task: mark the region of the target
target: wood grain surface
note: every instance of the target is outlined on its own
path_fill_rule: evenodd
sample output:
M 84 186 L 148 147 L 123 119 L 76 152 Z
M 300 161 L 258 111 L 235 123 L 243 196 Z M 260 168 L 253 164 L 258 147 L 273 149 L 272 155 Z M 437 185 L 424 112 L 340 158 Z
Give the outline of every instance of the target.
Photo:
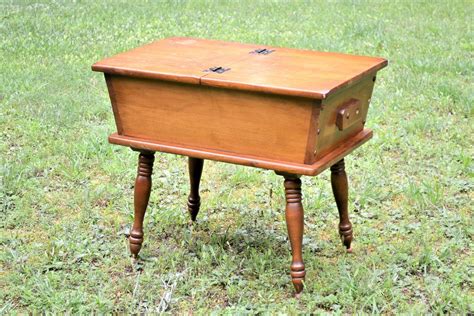
M 387 65 L 387 61 L 382 58 L 349 55 L 345 54 L 276 47 L 269 47 L 264 45 L 246 44 L 231 42 L 176 37 L 161 40 L 103 60 L 96 63 L 92 66 L 93 70 L 107 73 L 188 83 L 241 90 L 324 99 L 339 90 L 361 79 L 369 73 L 373 73 Z M 203 70 L 216 66 L 231 68 L 223 73 L 206 72 Z M 267 48 L 273 51 L 269 54 L 261 54 L 251 53 L 258 48 Z
M 336 148 L 347 139 L 363 130 L 369 106 L 369 100 L 371 97 L 374 84 L 373 80 L 374 76 L 370 75 L 357 83 L 336 93 L 329 98 L 322 101 L 320 114 L 319 115 L 318 127 L 320 131 L 315 146 L 315 159 L 322 157 Z M 340 109 L 345 106 L 352 99 L 357 99 L 360 103 L 360 114 L 361 120 L 358 121 L 358 124 L 354 124 L 341 131 L 336 124 L 338 114 Z
M 112 76 L 110 80 L 114 90 L 114 99 L 121 124 L 122 135 L 156 141 L 225 152 L 296 163 L 305 163 L 311 120 L 311 116 L 314 105 L 311 99 L 262 94 L 213 88 L 180 83 L 120 76 Z
M 232 70 L 221 74 L 210 73 L 201 78 L 201 84 L 205 85 L 235 89 L 298 96 L 319 99 L 324 99 L 339 90 L 359 80 L 368 74 L 387 66 L 387 60 L 380 58 L 357 56 L 345 54 L 270 47 L 273 52 L 267 55 L 249 54 L 247 58 L 240 60 L 232 65 Z
M 365 129 L 346 140 L 336 148 L 310 165 L 306 164 L 291 163 L 287 162 L 244 155 L 238 155 L 222 151 L 198 148 L 194 146 L 185 146 L 174 144 L 119 135 L 115 133 L 109 136 L 109 142 L 113 144 L 121 145 L 143 150 L 156 151 L 181 155 L 230 163 L 237 164 L 295 174 L 313 176 L 317 175 L 350 153 L 371 138 L 373 134 L 370 129 Z
M 222 41 L 199 39 L 177 37 L 173 37 L 157 41 L 116 55 L 102 60 L 92 65 L 92 70 L 106 73 L 123 75 L 144 78 L 158 79 L 196 84 L 200 84 L 200 78 L 208 73 L 203 71 L 211 67 L 220 66 L 228 67 L 232 63 L 248 56 L 248 52 L 257 48 L 259 45 L 239 44 Z

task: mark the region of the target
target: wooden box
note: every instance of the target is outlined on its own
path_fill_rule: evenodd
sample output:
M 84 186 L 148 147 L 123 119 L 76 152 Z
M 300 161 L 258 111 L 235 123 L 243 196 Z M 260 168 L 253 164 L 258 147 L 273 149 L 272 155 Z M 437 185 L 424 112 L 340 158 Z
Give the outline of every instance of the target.
M 371 137 L 372 132 L 364 126 L 377 71 L 387 65 L 386 59 L 331 53 L 187 38 L 168 38 L 103 60 L 93 65 L 92 70 L 104 72 L 117 126 L 117 132 L 109 137 L 109 142 L 136 148 L 180 154 L 199 158 L 216 160 L 306 175 L 315 175 L 323 170 Z
M 364 127 L 377 71 L 387 65 L 386 59 L 350 55 L 186 38 L 170 38 L 153 43 L 101 61 L 93 65 L 93 70 L 104 72 L 118 130 L 108 138 L 111 143 L 127 146 L 140 151 L 134 193 L 134 222 L 129 236 L 130 252 L 137 258 L 143 242 L 143 220 L 151 190 L 154 153 L 158 151 L 189 156 L 188 165 L 190 188 L 187 205 L 191 220 L 195 221 L 200 208 L 199 185 L 205 158 L 274 170 L 284 178 L 286 204 L 285 215 L 292 252 L 290 273 L 297 297 L 302 293 L 306 273 L 302 255 L 302 246 L 304 225 L 300 175 L 316 175 L 330 166 L 331 172 L 331 184 L 339 214 L 339 235 L 348 252 L 352 252 L 352 226 L 348 212 L 348 184 L 343 157 L 370 138 L 373 133 Z

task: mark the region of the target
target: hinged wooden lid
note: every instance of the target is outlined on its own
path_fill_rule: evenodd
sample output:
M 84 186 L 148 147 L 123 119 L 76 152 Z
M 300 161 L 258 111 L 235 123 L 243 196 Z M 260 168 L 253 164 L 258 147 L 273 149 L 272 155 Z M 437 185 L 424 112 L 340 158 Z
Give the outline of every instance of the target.
M 168 38 L 103 60 L 94 64 L 91 69 L 106 73 L 165 80 L 242 90 L 324 99 L 336 91 L 357 81 L 366 75 L 372 74 L 387 65 L 387 60 L 380 58 L 283 48 L 210 40 L 187 38 Z

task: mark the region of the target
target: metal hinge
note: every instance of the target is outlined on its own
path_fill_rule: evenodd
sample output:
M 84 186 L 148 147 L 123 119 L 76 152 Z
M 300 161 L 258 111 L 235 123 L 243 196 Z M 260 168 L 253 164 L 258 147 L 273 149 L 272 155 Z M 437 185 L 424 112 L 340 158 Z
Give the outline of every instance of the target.
M 248 53 L 252 54 L 256 54 L 267 55 L 275 51 L 276 50 L 271 50 L 264 48 L 260 48 L 262 49 L 257 49 Z
M 211 67 L 202 71 L 207 72 L 211 72 L 218 73 L 220 74 L 230 70 L 232 68 L 226 68 L 219 66 L 215 67 Z

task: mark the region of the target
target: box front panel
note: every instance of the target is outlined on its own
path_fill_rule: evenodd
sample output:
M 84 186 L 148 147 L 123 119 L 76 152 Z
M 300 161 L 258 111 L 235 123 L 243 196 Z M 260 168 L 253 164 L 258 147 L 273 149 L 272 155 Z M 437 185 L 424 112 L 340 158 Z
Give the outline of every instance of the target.
M 120 122 L 122 135 L 189 147 L 215 150 L 288 162 L 304 163 L 313 106 L 309 99 L 246 92 L 169 82 L 112 75 L 109 89 L 114 96 L 116 111 L 116 121 Z
M 326 154 L 352 136 L 363 130 L 373 89 L 375 74 L 367 77 L 354 85 L 339 92 L 333 96 L 322 102 L 318 125 L 319 133 L 316 146 L 315 158 L 318 159 Z

